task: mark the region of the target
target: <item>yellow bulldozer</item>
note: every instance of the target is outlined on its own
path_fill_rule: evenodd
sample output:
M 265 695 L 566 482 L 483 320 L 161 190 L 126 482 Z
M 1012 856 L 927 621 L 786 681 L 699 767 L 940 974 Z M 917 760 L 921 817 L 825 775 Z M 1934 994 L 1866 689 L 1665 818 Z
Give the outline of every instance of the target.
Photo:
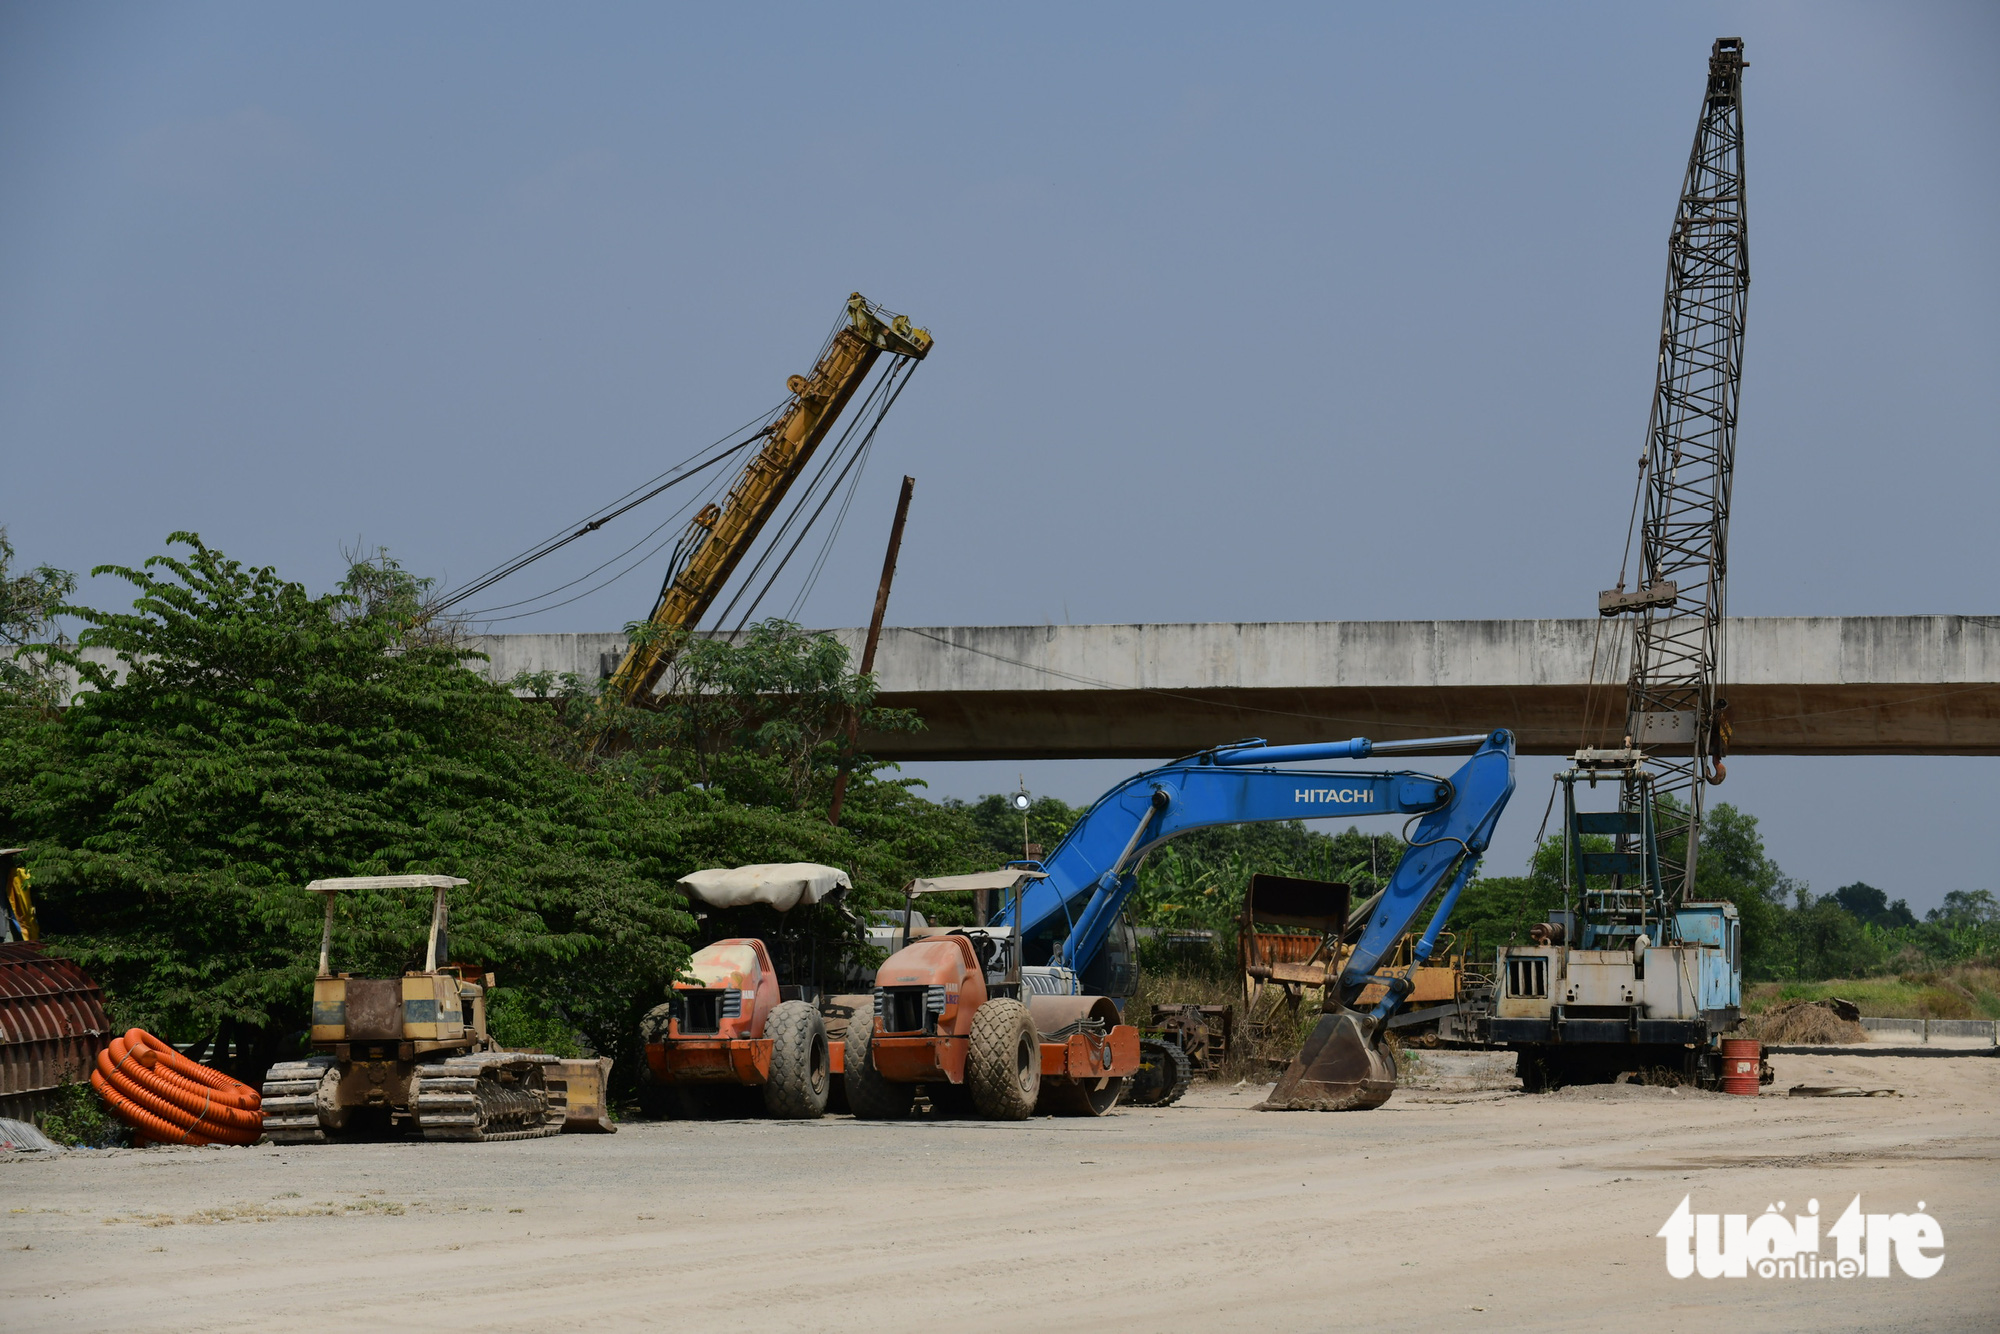
M 307 887 L 324 898 L 324 926 L 313 995 L 310 1057 L 271 1066 L 262 1089 L 265 1136 L 272 1143 L 321 1143 L 346 1139 L 417 1136 L 427 1140 L 490 1141 L 540 1138 L 571 1129 L 612 1130 L 603 1101 L 609 1060 L 566 1060 L 547 1054 L 500 1049 L 487 1031 L 486 1000 L 494 975 L 444 961 L 449 957 L 447 891 L 468 882 L 440 874 L 320 879 Z M 344 891 L 398 891 L 425 888 L 433 892 L 431 923 L 420 966 L 393 978 L 365 978 L 331 970 L 331 951 L 336 899 Z

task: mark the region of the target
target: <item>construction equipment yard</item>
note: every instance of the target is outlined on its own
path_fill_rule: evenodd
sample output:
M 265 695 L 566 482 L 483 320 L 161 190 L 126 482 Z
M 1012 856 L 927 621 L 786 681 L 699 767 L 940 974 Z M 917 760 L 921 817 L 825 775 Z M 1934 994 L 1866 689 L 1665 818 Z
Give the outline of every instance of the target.
M 92 351 L 47 421 L 4 407 L 0 432 L 143 489 L 184 556 L 125 554 L 131 519 L 93 519 L 117 563 L 13 565 L 0 526 L 0 1316 L 7 1330 L 2000 1330 L 2000 898 L 1938 869 L 1937 846 L 1980 845 L 1994 797 L 1930 803 L 1904 773 L 1849 780 L 1866 820 L 1800 782 L 1774 808 L 1818 810 L 1810 844 L 1846 884 L 1783 871 L 1758 831 L 1760 757 L 2000 755 L 2000 616 L 1867 614 L 1883 597 L 1968 597 L 1940 541 L 1984 520 L 1987 407 L 1931 421 L 1912 409 L 1992 361 L 1969 350 L 1956 371 L 1913 333 L 1947 303 L 1869 305 L 1879 295 L 1980 287 L 1869 261 L 1855 195 L 1907 192 L 1931 133 L 1836 125 L 1816 148 L 1798 70 L 1821 58 L 1791 33 L 1687 39 L 1656 79 L 1619 47 L 1670 49 L 1650 31 L 1521 48 L 1468 28 L 1462 66 L 1397 42 L 1323 41 L 1393 67 L 1415 117 L 1378 90 L 1302 113 L 1277 100 L 1248 116 L 1235 149 L 1083 148 L 1091 113 L 1008 147 L 981 128 L 1004 98 L 952 110 L 951 60 L 786 44 L 838 75 L 834 99 L 794 105 L 811 171 L 746 149 L 730 123 L 756 119 L 742 94 L 662 115 L 644 145 L 545 150 L 442 83 L 423 95 L 495 123 L 509 178 L 442 196 L 565 199 L 630 157 L 673 207 L 634 206 L 630 255 L 588 226 L 505 244 L 446 290 L 408 276 L 449 268 L 420 235 L 491 248 L 481 204 L 428 224 L 392 191 L 320 183 L 407 231 L 394 263 L 342 260 L 336 287 L 378 273 L 368 326 L 321 342 L 329 311 L 295 267 L 364 228 L 318 204 L 283 264 L 249 285 L 281 293 L 316 337 L 176 296 L 170 322 L 122 318 L 159 378 L 250 404 L 253 379 L 288 400 L 235 455 L 179 447 L 130 365 L 45 315 L 35 345 Z M 271 90 L 218 121 L 168 101 L 135 116 L 111 161 L 372 158 Z M 1769 103 L 1777 358 L 1753 376 L 1745 491 L 1735 489 L 1750 285 L 1745 100 Z M 866 631 L 812 630 L 863 587 L 835 548 L 879 439 L 903 474 Z M 361 536 L 319 595 L 203 540 L 279 513 L 283 526 Z M 617 303 L 650 313 L 619 345 L 587 308 L 541 308 L 533 256 L 605 251 Z M 161 347 L 212 324 L 274 345 L 326 382 L 329 404 L 209 338 L 238 383 L 172 367 Z M 534 352 L 466 344 L 472 396 L 386 335 L 450 347 L 427 307 L 534 332 Z M 1087 191 L 1008 185 L 1051 219 L 1052 249 L 1010 278 L 1036 230 L 981 190 L 1031 170 L 1104 179 L 1121 208 L 1094 221 Z M 159 429 L 144 464 L 186 471 L 176 494 L 65 421 L 99 397 Z M 1629 264 L 1628 158 L 1657 178 L 1665 289 Z M 927 793 L 898 767 L 1017 761 L 1012 790 Z M 1029 765 L 1129 759 L 1136 770 L 1074 808 Z M 812 358 L 765 270 L 823 286 L 833 320 Z M 1442 96 L 1510 64 L 1565 87 L 1556 104 Z M 918 121 L 915 153 L 976 180 L 876 163 L 862 125 Z M 1597 386 L 1652 379 L 1635 465 Z M 1217 198 L 1245 211 L 1200 223 L 1165 264 L 1143 235 Z M 688 200 L 713 196 L 757 262 L 700 243 Z M 76 269 L 240 279 L 161 258 L 128 264 L 108 245 Z M 479 156 L 417 115 L 380 116 L 441 160 Z M 1263 90 L 1301 36 L 1273 32 L 1234 77 Z M 1731 617 L 1731 520 L 1749 520 L 1747 602 Z M 783 86 L 760 30 L 746 47 L 765 116 Z M 1408 167 L 1370 163 L 1385 124 L 1415 119 Z M 1488 125 L 1565 146 L 1555 158 L 1479 145 Z M 1799 478 L 1868 478 L 1847 517 Z M 1366 80 L 1318 57 L 1291 78 L 1316 92 Z M 1179 123 L 1127 89 L 1096 118 Z M 1872 15 L 1860 45 L 1872 81 L 1897 59 Z M 1042 103 L 1066 76 L 1031 66 L 1005 83 Z M 1000 230 L 983 240 L 936 201 L 964 196 Z M 1906 547 L 1907 572 L 1874 591 L 1855 573 Z M 1425 418 L 1426 399 L 1479 402 L 1478 416 Z M 921 366 L 936 367 L 889 434 L 884 423 Z M 134 616 L 79 600 L 117 580 Z M 1086 88 L 1117 77 L 1102 55 L 1066 77 Z M 670 156 L 693 144 L 728 164 L 722 177 Z M 1988 260 L 1975 206 L 1959 268 Z M 1821 323 L 1896 346 L 1821 343 Z M 633 83 L 694 89 L 670 64 Z
M 1773 1055 L 1777 1089 L 1755 1099 L 1634 1085 L 1576 1087 L 1546 1096 L 1519 1095 L 1505 1054 L 1425 1052 L 1422 1073 L 1372 1116 L 1258 1114 L 1263 1087 L 1197 1084 L 1180 1105 L 1121 1109 L 1106 1117 L 870 1123 L 856 1120 L 627 1123 L 615 1137 L 564 1136 L 510 1146 L 375 1144 L 9 1155 L 0 1169 L 0 1246 L 42 1254 L 0 1267 L 0 1296 L 16 1328 L 213 1330 L 447 1323 L 450 1306 L 476 1288 L 480 1329 L 544 1329 L 588 1322 L 753 1330 L 917 1328 L 952 1310 L 977 1329 L 1262 1327 L 1603 1329 L 1606 1311 L 1571 1299 L 1594 1287 L 1664 1330 L 1736 1325 L 1830 1330 L 1911 1327 L 1905 1283 L 1778 1280 L 1689 1284 L 1669 1278 L 1655 1233 L 1685 1195 L 1747 1212 L 1817 1198 L 1827 1219 L 1858 1193 L 1869 1210 L 1928 1210 L 1949 1221 L 1948 1264 L 1922 1287 L 1924 1330 L 1991 1329 L 2000 1202 L 2000 1063 L 1971 1046 L 1955 1057 Z M 1794 1084 L 1895 1087 L 1900 1097 L 1805 1099 L 1782 1094 Z

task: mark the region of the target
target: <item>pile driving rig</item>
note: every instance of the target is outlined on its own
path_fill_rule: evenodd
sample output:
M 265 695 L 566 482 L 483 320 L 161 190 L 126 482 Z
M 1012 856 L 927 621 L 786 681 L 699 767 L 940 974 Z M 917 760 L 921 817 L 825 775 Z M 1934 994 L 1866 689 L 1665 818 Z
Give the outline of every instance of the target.
M 1672 231 L 1654 397 L 1633 509 L 1640 556 L 1635 588 L 1627 592 L 1625 574 L 1599 598 L 1600 617 L 1630 619 L 1630 664 L 1621 725 L 1607 737 L 1586 717 L 1585 746 L 1556 780 L 1564 792 L 1563 908 L 1536 930 L 1536 942 L 1499 950 L 1489 1019 L 1469 1012 L 1463 1034 L 1513 1046 L 1528 1088 L 1606 1080 L 1628 1073 L 1661 1072 L 1712 1087 L 1720 1080 L 1719 1034 L 1737 1024 L 1742 968 L 1741 925 L 1734 904 L 1698 898 L 1696 876 L 1706 787 L 1723 781 L 1730 728 L 1721 689 L 1725 674 L 1727 550 L 1748 271 L 1741 94 L 1743 43 L 1722 37 L 1712 47 L 1705 97 Z M 1617 785 L 1614 810 L 1579 811 L 1576 786 Z

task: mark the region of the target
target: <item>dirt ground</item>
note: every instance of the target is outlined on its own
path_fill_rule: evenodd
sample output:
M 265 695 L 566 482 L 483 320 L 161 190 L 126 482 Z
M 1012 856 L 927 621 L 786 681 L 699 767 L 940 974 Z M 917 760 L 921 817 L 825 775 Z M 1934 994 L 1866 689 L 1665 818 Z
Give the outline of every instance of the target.
M 2000 1329 L 2000 1058 L 1777 1055 L 1777 1083 L 1757 1100 L 1629 1086 L 1524 1097 L 1492 1056 L 1426 1052 L 1422 1072 L 1378 1112 L 1259 1114 L 1260 1088 L 1199 1085 L 1175 1108 L 1023 1123 L 635 1123 L 615 1135 L 493 1145 L 381 1145 L 9 1155 L 0 1161 L 0 1321 L 9 1330 L 408 1328 L 818 1330 L 1606 1329 Z M 1868 1213 L 1927 1210 L 1943 1227 L 1945 1266 L 1933 1279 L 1670 1279 L 1656 1232 L 1685 1195 L 1695 1212 L 1758 1214 L 1780 1200 L 1795 1214 L 1817 1197 L 1824 1229 L 1858 1192 Z M 1895 1087 L 1899 1098 L 1806 1099 L 1783 1096 L 1791 1084 Z

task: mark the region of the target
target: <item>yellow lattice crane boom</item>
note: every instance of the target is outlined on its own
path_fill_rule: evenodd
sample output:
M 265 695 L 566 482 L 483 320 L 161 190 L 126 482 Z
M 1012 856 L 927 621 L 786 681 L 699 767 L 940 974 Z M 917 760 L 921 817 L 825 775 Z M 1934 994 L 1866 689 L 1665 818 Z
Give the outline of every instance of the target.
M 848 322 L 835 333 L 810 374 L 789 377 L 790 398 L 767 429 L 767 440 L 736 480 L 721 504 L 703 506 L 681 539 L 648 623 L 659 632 L 629 646 L 611 681 L 611 692 L 623 703 L 645 705 L 670 660 L 680 632 L 693 629 L 711 605 L 882 353 L 920 361 L 932 347 L 930 333 L 854 294 L 847 300 Z

